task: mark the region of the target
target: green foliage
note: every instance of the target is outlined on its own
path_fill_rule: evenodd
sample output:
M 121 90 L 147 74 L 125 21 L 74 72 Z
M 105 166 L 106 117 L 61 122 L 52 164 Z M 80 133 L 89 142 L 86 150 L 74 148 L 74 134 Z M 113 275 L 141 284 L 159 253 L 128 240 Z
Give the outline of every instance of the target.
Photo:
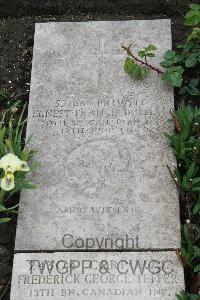
M 164 55 L 164 61 L 162 62 L 161 63 L 162 66 L 166 67 L 170 67 L 174 66 L 174 64 L 178 63 L 180 61 L 180 57 L 176 54 L 176 52 L 172 50 L 168 50 Z
M 24 108 L 15 126 L 14 124 L 13 115 L 11 115 L 7 126 L 4 125 L 10 114 L 10 109 L 5 111 L 2 116 L 2 120 L 0 123 L 0 158 L 4 156 L 9 153 L 12 153 L 19 157 L 22 160 L 27 162 L 30 161 L 37 151 L 29 147 L 30 139 L 26 145 L 23 136 L 23 132 L 26 121 L 24 118 Z M 15 177 L 15 185 L 14 189 L 8 192 L 0 189 L 0 223 L 7 222 L 11 220 L 10 215 L 17 213 L 16 209 L 18 205 L 15 205 L 11 207 L 7 207 L 7 202 L 12 196 L 14 194 L 25 188 L 30 189 L 36 188 L 36 186 L 29 182 L 26 178 L 27 172 L 16 172 Z M 35 164 L 31 164 L 29 172 L 33 170 L 39 166 Z M 0 177 L 3 178 L 3 170 L 0 170 Z
M 189 106 L 182 105 L 177 111 L 173 113 L 173 118 L 177 127 L 177 131 L 173 133 L 170 137 L 170 143 L 176 157 L 179 167 L 175 171 L 176 176 L 182 189 L 188 196 L 192 196 L 194 200 L 193 206 L 194 214 L 199 213 L 200 205 L 200 138 L 199 140 L 200 133 L 200 108 L 193 108 Z
M 170 50 L 165 53 L 164 60 L 160 63 L 165 69 L 164 75 L 162 77 L 164 81 L 168 82 L 174 86 L 174 87 L 179 88 L 178 92 L 184 101 L 188 96 L 198 97 L 200 94 L 199 67 L 200 69 L 200 29 L 198 26 L 200 23 L 200 5 L 192 4 L 188 12 L 185 17 L 185 24 L 189 26 L 196 26 L 192 30 L 190 34 L 186 37 L 186 41 L 184 45 L 179 45 L 175 51 Z M 192 75 L 193 79 L 190 79 Z
M 185 24 L 189 26 L 195 26 L 200 24 L 200 5 L 196 4 L 192 4 L 190 5 L 189 6 L 190 9 L 187 13 L 185 17 Z
M 125 72 L 129 74 L 130 74 L 133 79 L 144 79 L 148 76 L 149 72 L 149 65 L 147 61 L 148 58 L 152 57 L 156 56 L 155 55 L 154 51 L 157 49 L 154 45 L 151 44 L 146 47 L 138 52 L 138 57 L 133 55 L 131 51 L 130 50 L 131 45 L 130 44 L 128 48 L 124 47 L 122 48 L 127 51 L 128 56 L 125 61 L 124 68 Z M 140 60 L 140 58 L 144 59 L 144 61 Z
M 181 256 L 185 265 L 189 268 L 194 275 L 200 272 L 200 226 L 199 222 L 200 212 L 200 108 L 193 108 L 182 104 L 179 109 L 171 114 L 176 128 L 176 131 L 169 136 L 170 144 L 173 150 L 177 160 L 177 168 L 174 169 L 174 179 L 178 187 L 181 197 L 182 205 L 185 205 L 187 219 L 182 229 L 182 239 Z M 186 294 L 183 290 L 177 297 L 177 299 L 198 299 L 199 296 L 193 294 Z
M 125 71 L 132 76 L 133 79 L 143 79 L 147 77 L 150 70 L 156 71 L 158 74 L 162 74 L 162 79 L 166 82 L 177 88 L 177 92 L 184 101 L 188 96 L 192 97 L 196 97 L 200 96 L 200 82 L 199 78 L 200 60 L 200 26 L 199 28 L 200 20 L 200 5 L 193 4 L 189 6 L 190 8 L 185 17 L 185 24 L 192 27 L 191 31 L 188 35 L 184 44 L 179 46 L 174 50 L 168 50 L 164 55 L 164 59 L 161 63 L 161 66 L 165 69 L 163 71 L 153 66 L 149 63 L 147 59 L 155 56 L 156 47 L 151 44 L 146 47 L 138 52 L 138 57 L 130 51 L 131 44 L 129 47 L 121 47 L 126 51 L 128 55 L 125 62 Z
M 183 239 L 182 240 L 182 246 L 181 251 L 182 257 L 183 257 L 186 264 L 192 268 L 193 268 L 194 272 L 198 272 L 198 270 L 200 266 L 200 247 L 198 246 L 194 246 L 200 242 L 200 227 L 197 227 L 197 225 L 193 231 L 193 238 L 191 241 L 191 235 L 190 231 L 191 229 L 190 224 L 186 224 L 183 226 L 182 235 Z
M 198 96 L 199 94 L 199 87 L 198 89 L 199 83 L 199 79 L 194 79 L 189 81 L 188 80 L 188 84 L 183 86 L 179 91 L 180 96 L 181 95 L 188 94 L 194 96 Z
M 185 291 L 181 291 L 179 295 L 176 295 L 178 300 L 199 300 L 199 295 L 191 294 L 186 293 Z
M 174 66 L 167 68 L 167 69 L 163 76 L 163 80 L 169 82 L 175 87 L 181 87 L 183 80 L 183 75 L 182 77 L 184 70 L 181 66 Z
M 147 77 L 149 71 L 147 67 L 145 66 L 140 65 L 137 63 L 132 59 L 128 57 L 127 57 L 125 61 L 124 69 L 126 73 L 130 74 L 134 79 L 145 79 L 143 78 Z
M 145 59 L 148 57 L 154 57 L 155 55 L 154 51 L 158 48 L 154 45 L 151 44 L 149 45 L 143 49 L 138 52 L 138 56 L 142 58 L 146 58 Z
M 200 38 L 200 28 L 194 28 L 190 34 L 189 34 L 187 38 L 187 42 L 189 42 L 193 40 L 196 40 Z
M 14 207 L 7 208 L 3 205 L 0 205 L 0 213 L 11 215 L 9 214 L 17 214 L 17 211 L 15 210 L 18 206 L 19 205 L 12 206 Z M 10 218 L 1 218 L 0 216 L 0 224 L 3 223 L 8 222 L 12 219 Z
M 2 122 L 0 124 L 0 158 L 8 153 L 12 153 L 19 157 L 22 160 L 28 161 L 33 157 L 36 152 L 35 150 L 31 149 L 29 149 L 27 144 L 25 145 L 24 146 L 25 142 L 23 138 L 23 132 L 26 121 L 27 120 L 23 119 L 25 107 L 24 108 L 16 125 L 15 127 L 13 124 L 13 119 L 12 115 L 6 128 L 3 124 L 6 118 L 7 110 L 4 114 L 2 118 Z M 31 140 L 29 138 L 29 144 Z
M 12 109 L 18 107 L 18 108 L 22 106 L 22 102 L 18 99 L 14 97 L 11 96 L 8 92 L 4 90 L 0 90 L 0 103 L 3 104 L 4 109 L 8 112 L 8 111 L 12 111 Z

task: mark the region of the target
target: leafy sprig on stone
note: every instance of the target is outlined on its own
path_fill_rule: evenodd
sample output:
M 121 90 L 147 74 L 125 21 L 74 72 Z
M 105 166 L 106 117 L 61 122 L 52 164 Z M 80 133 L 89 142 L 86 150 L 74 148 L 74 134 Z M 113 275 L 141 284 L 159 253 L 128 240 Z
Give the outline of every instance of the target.
M 130 74 L 133 79 L 143 79 L 147 77 L 150 70 L 153 70 L 160 74 L 163 72 L 161 70 L 153 66 L 148 62 L 148 58 L 150 57 L 154 57 L 155 55 L 154 51 L 158 48 L 151 44 L 139 51 L 138 52 L 136 56 L 131 50 L 131 45 L 127 46 L 129 47 L 122 46 L 122 48 L 126 51 L 128 56 L 127 57 L 125 61 L 124 68 L 125 72 L 129 74 Z
M 142 79 L 146 78 L 151 70 L 156 71 L 158 75 L 161 75 L 162 80 L 170 84 L 176 88 L 179 95 L 184 101 L 189 96 L 194 98 L 200 96 L 200 26 L 200 5 L 196 4 L 189 5 L 189 10 L 185 16 L 185 24 L 193 28 L 188 35 L 184 44 L 180 45 L 174 50 L 168 50 L 164 55 L 161 65 L 164 69 L 163 71 L 149 63 L 148 59 L 155 56 L 156 47 L 151 44 L 138 52 L 136 56 L 131 49 L 131 44 L 127 47 L 123 46 L 122 48 L 126 51 L 128 56 L 125 61 L 125 72 L 131 75 L 133 79 Z

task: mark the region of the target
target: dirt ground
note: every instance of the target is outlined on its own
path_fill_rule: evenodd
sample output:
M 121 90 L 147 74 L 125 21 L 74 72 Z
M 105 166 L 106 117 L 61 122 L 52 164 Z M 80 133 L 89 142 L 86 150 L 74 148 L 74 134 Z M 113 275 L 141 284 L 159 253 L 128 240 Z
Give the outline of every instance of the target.
M 119 14 L 112 14 L 106 13 L 102 14 L 96 13 L 82 13 L 76 10 L 66 15 L 53 16 L 42 16 L 32 17 L 12 18 L 0 19 L 0 90 L 5 89 L 10 92 L 14 96 L 19 96 L 24 102 L 28 101 L 28 97 L 30 84 L 30 80 L 32 56 L 34 32 L 34 25 L 36 22 L 65 21 L 77 21 L 100 20 L 118 20 L 141 19 L 146 19 L 169 18 L 171 15 L 135 15 L 122 12 Z M 9 286 L 12 268 L 12 260 L 15 234 L 16 220 L 11 223 L 0 226 L 0 300 L 9 300 Z M 184 35 L 183 19 L 183 15 L 177 12 L 177 15 L 172 15 L 172 26 L 173 46 L 181 43 Z M 2 100 L 0 96 L 0 105 Z

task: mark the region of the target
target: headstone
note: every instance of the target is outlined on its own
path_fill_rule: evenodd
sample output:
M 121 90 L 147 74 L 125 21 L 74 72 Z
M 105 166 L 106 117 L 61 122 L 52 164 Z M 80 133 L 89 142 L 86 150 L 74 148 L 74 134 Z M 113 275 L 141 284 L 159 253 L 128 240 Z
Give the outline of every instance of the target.
M 175 294 L 184 288 L 183 268 L 174 250 L 180 248 L 180 230 L 178 196 L 177 192 L 165 165 L 175 163 L 164 134 L 173 128 L 166 121 L 173 106 L 173 91 L 164 85 L 156 73 L 152 72 L 145 81 L 134 81 L 122 70 L 125 56 L 121 46 L 133 43 L 135 52 L 151 43 L 158 47 L 157 56 L 151 62 L 157 66 L 164 52 L 171 47 L 171 32 L 169 20 L 137 21 L 36 24 L 27 135 L 33 135 L 34 146 L 39 150 L 37 159 L 43 166 L 30 178 L 39 185 L 37 190 L 26 190 L 21 193 L 20 210 L 18 221 L 11 295 L 11 300 L 59 300 L 63 299 L 76 300 L 80 299 L 99 300 L 129 299 L 142 300 L 176 300 Z
M 150 62 L 158 66 L 164 52 L 171 47 L 171 29 L 170 20 L 142 20 L 140 21 L 123 21 L 70 23 L 56 23 L 36 24 L 27 135 L 33 135 L 34 146 L 39 150 L 38 159 L 42 166 L 32 179 L 38 183 L 38 190 L 22 191 L 16 241 L 16 250 L 69 250 L 90 248 L 95 249 L 119 249 L 115 241 L 119 238 L 126 240 L 130 238 L 136 240 L 132 248 L 151 249 L 174 249 L 180 246 L 179 206 L 177 192 L 165 164 L 173 164 L 173 158 L 164 135 L 171 125 L 166 122 L 173 107 L 173 91 L 164 85 L 158 75 L 153 71 L 145 81 L 133 81 L 123 70 L 125 54 L 120 46 L 132 43 L 135 52 L 151 43 L 157 45 L 157 57 Z M 85 239 L 93 239 L 88 246 Z
M 182 267 L 175 253 L 165 252 L 156 252 L 110 253 L 106 252 L 90 253 L 77 252 L 75 253 L 64 253 L 16 254 L 14 262 L 14 270 L 12 286 L 11 300 L 39 300 L 48 300 L 52 299 L 59 300 L 65 299 L 74 300 L 80 299 L 85 300 L 156 300 L 173 300 L 177 299 L 175 295 L 180 292 L 183 287 L 184 276 Z

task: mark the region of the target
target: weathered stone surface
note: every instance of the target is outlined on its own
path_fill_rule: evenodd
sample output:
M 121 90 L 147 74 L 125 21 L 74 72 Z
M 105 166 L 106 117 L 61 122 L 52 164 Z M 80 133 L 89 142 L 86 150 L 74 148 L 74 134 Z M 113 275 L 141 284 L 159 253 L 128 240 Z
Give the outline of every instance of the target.
M 165 166 L 174 162 L 164 134 L 172 126 L 167 123 L 169 111 L 173 106 L 173 91 L 165 86 L 156 73 L 151 73 L 147 80 L 135 82 L 123 72 L 123 65 L 125 54 L 121 48 L 123 44 L 133 43 L 136 51 L 151 43 L 158 47 L 158 57 L 151 62 L 157 66 L 164 52 L 171 47 L 171 32 L 169 20 L 156 20 L 152 21 L 137 21 L 37 24 L 36 27 L 27 135 L 33 134 L 34 145 L 39 151 L 38 160 L 43 165 L 31 180 L 38 182 L 39 187 L 36 191 L 22 191 L 16 242 L 16 250 L 48 250 L 91 248 L 95 249 L 130 248 L 160 249 L 178 248 L 180 244 L 180 231 L 178 198 L 175 186 Z M 129 237 L 135 240 L 127 245 Z M 125 238 L 118 242 L 117 238 Z
M 75 300 L 80 299 L 95 300 L 155 300 L 176 300 L 175 294 L 184 288 L 184 280 L 183 269 L 175 253 L 173 251 L 156 253 L 157 252 L 110 253 L 106 252 L 102 253 L 98 252 L 86 253 L 81 252 L 71 253 L 55 253 L 47 254 L 43 253 L 37 254 L 15 254 L 11 294 L 11 300 L 26 300 L 30 299 L 34 300 L 39 299 L 47 300 L 52 299 L 59 300 L 64 299 Z

